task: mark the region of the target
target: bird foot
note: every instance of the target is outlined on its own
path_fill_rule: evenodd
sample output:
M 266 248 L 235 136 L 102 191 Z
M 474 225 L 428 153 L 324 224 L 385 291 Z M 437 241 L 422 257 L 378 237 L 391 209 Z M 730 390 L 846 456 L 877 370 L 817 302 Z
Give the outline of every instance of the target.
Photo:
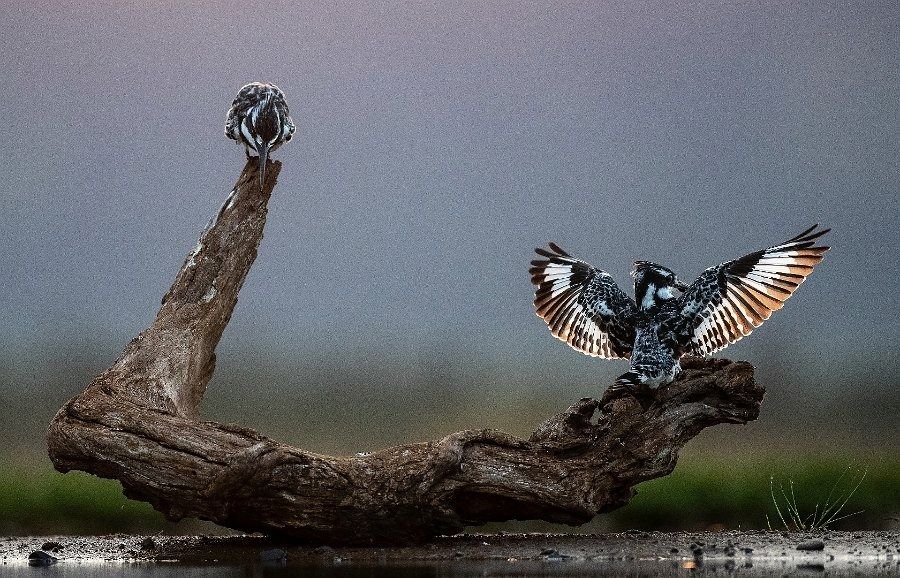
M 605 390 L 600 403 L 602 407 L 619 399 L 630 397 L 637 401 L 641 406 L 642 410 L 646 411 L 656 399 L 656 390 L 645 386 L 639 386 L 627 385 L 620 382 L 616 382 Z

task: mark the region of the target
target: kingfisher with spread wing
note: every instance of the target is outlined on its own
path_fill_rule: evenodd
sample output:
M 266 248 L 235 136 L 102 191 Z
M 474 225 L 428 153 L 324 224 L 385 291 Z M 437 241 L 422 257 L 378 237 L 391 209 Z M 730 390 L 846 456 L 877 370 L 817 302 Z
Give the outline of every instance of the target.
M 553 243 L 535 250 L 544 259 L 532 260 L 531 280 L 537 287 L 534 304 L 538 316 L 544 319 L 554 336 L 587 355 L 610 359 L 630 359 L 632 368 L 615 382 L 614 388 L 636 391 L 659 387 L 672 381 L 681 371 L 679 360 L 682 355 L 704 356 L 720 350 L 748 335 L 780 308 L 812 271 L 829 247 L 815 244 L 830 229 L 817 229 L 817 225 L 783 243 L 707 269 L 690 285 L 681 284 L 674 272 L 663 266 L 644 261 L 634 262 L 634 301 L 621 290 L 609 274 L 572 256 Z

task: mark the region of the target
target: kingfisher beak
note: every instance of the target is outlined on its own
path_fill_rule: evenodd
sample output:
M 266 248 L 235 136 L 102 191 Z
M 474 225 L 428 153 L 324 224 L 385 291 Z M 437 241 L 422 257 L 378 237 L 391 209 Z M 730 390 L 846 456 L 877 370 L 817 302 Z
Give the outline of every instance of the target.
M 265 181 L 265 172 L 267 163 L 268 151 L 268 142 L 262 142 L 258 150 L 259 156 L 259 178 L 260 192 L 263 189 Z

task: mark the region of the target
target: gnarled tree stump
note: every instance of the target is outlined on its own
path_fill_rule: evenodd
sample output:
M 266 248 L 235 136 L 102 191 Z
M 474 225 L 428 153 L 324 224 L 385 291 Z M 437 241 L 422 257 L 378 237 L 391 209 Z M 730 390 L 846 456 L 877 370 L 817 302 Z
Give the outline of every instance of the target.
M 659 392 L 646 409 L 629 396 L 607 400 L 584 399 L 539 426 L 527 441 L 489 429 L 457 432 L 437 441 L 397 446 L 361 456 L 325 456 L 287 446 L 246 428 L 198 420 L 200 404 L 214 367 L 216 346 L 236 304 L 238 293 L 256 256 L 266 218 L 267 204 L 282 165 L 272 162 L 262 191 L 258 188 L 256 160 L 249 160 L 231 194 L 180 270 L 153 324 L 128 344 L 120 358 L 57 412 L 48 432 L 49 455 L 58 471 L 80 470 L 120 481 L 127 497 L 147 501 L 172 520 L 191 516 L 234 528 L 327 543 L 395 543 L 417 541 L 491 521 L 531 518 L 578 525 L 629 502 L 636 484 L 672 472 L 680 447 L 704 428 L 721 423 L 745 423 L 757 417 L 764 390 L 754 383 L 751 365 L 723 360 L 686 360 L 681 378 Z

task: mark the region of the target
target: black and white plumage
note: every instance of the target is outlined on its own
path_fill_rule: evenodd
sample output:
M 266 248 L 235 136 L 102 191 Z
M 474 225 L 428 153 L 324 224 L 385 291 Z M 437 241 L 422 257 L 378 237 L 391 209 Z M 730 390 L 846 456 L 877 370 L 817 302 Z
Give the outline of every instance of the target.
M 295 129 L 284 94 L 277 86 L 265 83 L 253 82 L 242 87 L 233 101 L 226 118 L 225 135 L 243 145 L 247 156 L 259 156 L 260 189 L 265 179 L 265 171 L 268 155 L 286 142 L 291 140 Z
M 634 301 L 618 287 L 609 274 L 570 255 L 553 243 L 535 251 L 544 259 L 532 260 L 531 280 L 537 287 L 534 304 L 538 316 L 545 320 L 553 335 L 577 350 L 596 357 L 631 359 L 631 369 L 616 382 L 617 387 L 656 387 L 672 381 L 681 370 L 678 360 L 684 354 L 704 356 L 722 349 L 748 335 L 782 306 L 822 259 L 829 247 L 816 245 L 816 240 L 829 231 L 813 227 L 783 243 L 707 269 L 689 286 L 684 285 L 670 269 L 645 261 L 635 261 L 633 274 L 635 294 Z

